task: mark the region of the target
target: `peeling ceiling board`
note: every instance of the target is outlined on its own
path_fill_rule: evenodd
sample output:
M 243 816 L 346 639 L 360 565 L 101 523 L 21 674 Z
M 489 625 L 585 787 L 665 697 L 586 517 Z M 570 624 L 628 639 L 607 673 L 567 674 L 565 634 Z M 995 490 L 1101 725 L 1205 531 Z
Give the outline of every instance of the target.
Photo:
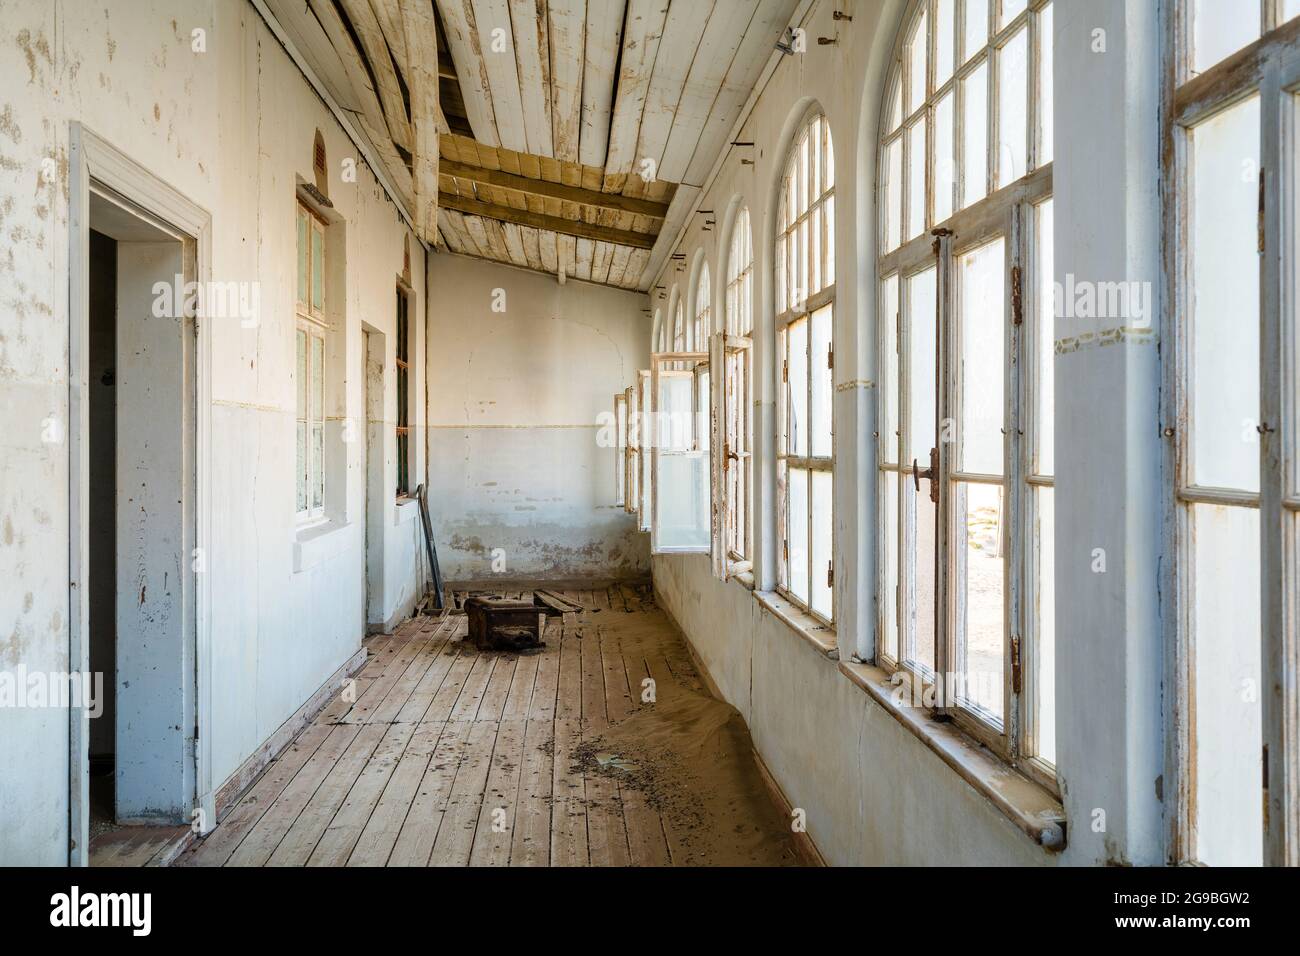
M 634 289 L 677 239 L 701 182 L 716 162 L 799 0 L 265 0 L 266 5 L 339 107 L 352 115 L 425 241 L 439 241 L 458 253 Z

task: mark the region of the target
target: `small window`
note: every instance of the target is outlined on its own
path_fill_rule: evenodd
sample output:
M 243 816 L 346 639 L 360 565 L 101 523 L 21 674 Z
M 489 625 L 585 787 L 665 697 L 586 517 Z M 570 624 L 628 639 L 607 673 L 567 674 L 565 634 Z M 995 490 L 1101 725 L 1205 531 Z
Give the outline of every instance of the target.
M 651 469 L 652 553 L 708 552 L 711 540 L 709 432 L 710 412 L 709 356 L 703 352 L 672 352 L 653 355 L 650 373 L 650 401 Z
M 721 344 L 711 357 L 723 376 L 720 391 L 721 411 L 720 434 L 722 445 L 717 451 L 722 504 L 718 518 L 718 541 L 714 558 L 715 575 L 726 579 L 731 573 L 749 570 L 752 565 L 750 542 L 750 485 L 752 477 L 752 417 L 751 413 L 753 253 L 748 210 L 741 206 L 734 222 L 726 265 L 725 332 L 721 333 Z
M 296 419 L 296 515 L 301 522 L 323 518 L 325 507 L 324 446 L 324 411 L 326 336 L 325 311 L 325 225 L 300 202 L 297 207 L 297 302 L 296 359 L 297 381 Z
M 614 397 L 614 420 L 617 455 L 615 462 L 615 487 L 616 495 L 615 504 L 621 506 L 625 504 L 625 477 L 626 459 L 628 444 L 628 412 L 627 401 L 625 393 L 617 393 Z

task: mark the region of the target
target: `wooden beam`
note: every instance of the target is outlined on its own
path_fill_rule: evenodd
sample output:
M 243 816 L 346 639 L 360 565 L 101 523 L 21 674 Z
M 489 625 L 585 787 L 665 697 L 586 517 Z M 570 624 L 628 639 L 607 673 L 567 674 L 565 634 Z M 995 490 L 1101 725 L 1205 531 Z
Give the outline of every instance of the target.
M 443 175 L 513 190 L 541 197 L 551 198 L 597 208 L 646 216 L 661 221 L 667 216 L 668 205 L 647 200 L 520 176 L 498 170 L 492 170 L 446 159 L 441 166 L 439 172 Z
M 389 47 L 383 35 L 382 28 L 368 0 L 341 0 L 352 26 L 361 42 L 379 88 L 378 92 L 389 131 L 394 142 L 408 151 L 412 150 L 412 132 L 401 93 Z
M 428 0 L 400 0 L 400 17 L 408 47 L 426 52 L 411 59 L 407 76 L 413 123 L 413 182 L 416 226 L 421 236 L 427 243 L 436 244 L 439 236 L 438 217 L 440 126 L 444 124 L 438 105 L 439 101 L 438 56 L 433 8 Z
M 586 238 L 634 248 L 652 249 L 656 240 L 655 235 L 605 227 L 548 215 L 483 202 L 441 191 L 439 195 L 439 205 L 444 208 L 458 211 L 466 215 L 477 216 L 501 222 L 509 222 L 530 226 L 564 235 Z

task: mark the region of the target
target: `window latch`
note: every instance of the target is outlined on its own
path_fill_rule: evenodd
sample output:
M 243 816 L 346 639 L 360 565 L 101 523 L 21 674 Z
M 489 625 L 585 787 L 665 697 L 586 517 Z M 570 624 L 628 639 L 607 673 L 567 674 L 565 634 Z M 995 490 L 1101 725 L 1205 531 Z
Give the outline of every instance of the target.
M 1012 635 L 1011 640 L 1011 657 L 1012 687 L 1014 694 L 1020 695 L 1022 688 L 1021 642 L 1020 635 Z

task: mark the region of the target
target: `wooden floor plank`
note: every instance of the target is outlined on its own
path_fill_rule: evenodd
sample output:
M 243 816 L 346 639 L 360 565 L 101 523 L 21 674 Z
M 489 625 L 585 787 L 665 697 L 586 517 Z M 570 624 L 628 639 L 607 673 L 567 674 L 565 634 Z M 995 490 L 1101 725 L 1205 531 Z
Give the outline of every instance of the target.
M 471 721 L 463 757 L 459 765 L 448 803 L 433 847 L 430 866 L 463 866 L 469 863 L 499 724 L 493 721 Z
M 473 866 L 504 866 L 509 865 L 513 832 L 517 816 L 526 722 L 520 719 L 500 720 L 469 862 Z
M 526 724 L 519 787 L 519 798 L 512 835 L 510 866 L 548 866 L 550 862 L 554 745 L 554 727 L 551 719 L 529 719 Z
M 428 866 L 433 847 L 442 822 L 464 751 L 471 724 L 467 722 L 447 722 L 412 803 L 388 861 L 390 866 Z
M 384 866 L 388 861 L 414 802 L 417 791 L 425 777 L 446 723 L 441 722 L 417 724 L 411 737 L 387 784 L 381 797 L 347 861 L 347 866 Z

